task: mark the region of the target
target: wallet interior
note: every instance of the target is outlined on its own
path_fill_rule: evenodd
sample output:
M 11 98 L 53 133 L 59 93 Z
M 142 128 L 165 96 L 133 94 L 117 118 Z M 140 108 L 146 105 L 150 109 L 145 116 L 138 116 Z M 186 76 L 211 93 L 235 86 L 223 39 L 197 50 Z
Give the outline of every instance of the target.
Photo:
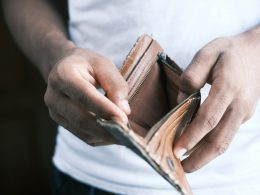
M 185 178 L 184 173 L 179 160 L 174 156 L 173 151 L 174 141 L 182 132 L 189 123 L 197 109 L 200 102 L 200 94 L 196 93 L 192 95 L 178 104 L 177 99 L 179 85 L 179 81 L 182 71 L 176 63 L 168 57 L 158 43 L 148 35 L 142 35 L 139 39 L 128 55 L 120 72 L 128 83 L 129 89 L 129 102 L 131 110 L 128 127 L 121 126 L 111 121 L 102 120 L 99 123 L 104 127 L 122 143 L 130 148 L 145 159 L 156 170 L 178 190 L 183 194 L 192 194 L 188 184 Z
M 129 102 L 131 109 L 131 113 L 129 117 L 129 122 L 132 129 L 141 136 L 144 137 L 148 134 L 149 130 L 164 116 L 172 109 L 177 106 L 177 100 L 179 80 L 180 70 L 173 65 L 175 64 L 169 64 L 167 61 L 168 58 L 162 53 L 154 54 L 157 58 L 152 61 L 150 65 L 149 70 L 141 70 L 141 67 L 145 69 L 148 67 L 142 67 L 140 66 L 138 70 L 134 70 L 127 80 L 130 85 L 130 93 Z M 138 78 L 134 78 L 136 73 L 140 71 L 141 72 Z M 141 59 L 141 63 L 141 64 L 148 65 L 142 62 L 142 60 L 146 60 L 144 55 L 144 59 Z M 136 82 L 132 81 L 136 79 Z
M 153 126 L 164 117 L 164 116 L 178 105 L 177 100 L 180 76 L 182 72 L 178 65 L 165 54 L 159 44 L 148 36 L 143 36 L 135 45 L 126 59 L 122 68 L 121 72 L 129 86 L 129 102 L 131 109 L 131 113 L 129 117 L 130 128 L 141 137 L 145 138 Z

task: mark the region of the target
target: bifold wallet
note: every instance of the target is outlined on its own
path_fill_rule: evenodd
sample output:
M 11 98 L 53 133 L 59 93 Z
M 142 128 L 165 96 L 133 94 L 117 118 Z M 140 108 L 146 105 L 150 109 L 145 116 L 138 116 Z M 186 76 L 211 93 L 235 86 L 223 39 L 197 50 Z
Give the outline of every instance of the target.
M 126 58 L 120 71 L 129 86 L 129 102 L 131 110 L 129 117 L 129 126 L 124 126 L 115 122 L 99 118 L 97 122 L 108 131 L 123 145 L 128 147 L 139 155 L 145 160 L 163 177 L 182 194 L 188 195 L 192 194 L 179 159 L 176 158 L 173 152 L 174 142 L 182 133 L 187 125 L 190 123 L 200 104 L 200 93 L 196 92 L 180 103 L 177 103 L 179 80 L 182 71 L 178 65 L 165 54 L 161 46 L 151 37 L 145 34 L 140 37 Z

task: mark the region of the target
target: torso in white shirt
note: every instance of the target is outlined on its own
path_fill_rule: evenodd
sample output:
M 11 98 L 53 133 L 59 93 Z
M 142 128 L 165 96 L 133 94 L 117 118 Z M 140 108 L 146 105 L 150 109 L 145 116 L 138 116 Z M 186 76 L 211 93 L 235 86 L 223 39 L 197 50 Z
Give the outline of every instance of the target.
M 210 1 L 202 0 L 193 1 L 189 0 L 178 1 L 174 0 L 149 0 L 145 1 L 135 0 L 107 0 L 91 0 L 87 1 L 77 0 L 69 0 L 69 7 L 70 16 L 69 29 L 71 39 L 80 47 L 90 49 L 111 59 L 119 68 L 138 36 L 144 33 L 151 34 L 162 45 L 165 50 L 184 70 L 198 49 L 214 38 L 238 34 L 260 23 L 260 0 L 214 0 Z M 60 126 L 53 160 L 55 165 L 63 172 L 82 182 L 120 194 L 142 195 L 175 194 L 175 190 L 163 179 L 145 162 L 125 147 L 116 145 L 97 147 L 90 147 Z M 260 158 L 258 154 L 260 150 L 260 105 L 258 104 L 254 116 L 240 128 L 234 140 L 226 153 L 198 171 L 187 176 L 195 195 L 213 195 L 217 194 L 228 195 L 232 194 L 239 195 L 245 194 L 250 195 L 260 194 Z M 202 91 L 203 98 L 207 97 L 208 85 Z

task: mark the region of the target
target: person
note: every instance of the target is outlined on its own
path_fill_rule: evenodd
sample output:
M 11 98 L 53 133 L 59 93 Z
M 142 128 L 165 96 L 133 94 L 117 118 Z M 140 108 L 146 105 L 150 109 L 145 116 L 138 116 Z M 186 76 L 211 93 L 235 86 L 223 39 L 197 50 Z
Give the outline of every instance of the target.
M 44 98 L 52 119 L 60 125 L 58 132 L 55 153 L 53 159 L 55 170 L 55 194 L 83 194 L 106 193 L 144 195 L 173 194 L 178 193 L 145 162 L 124 146 L 116 145 L 113 137 L 95 123 L 95 115 L 126 124 L 131 110 L 128 103 L 128 87 L 118 70 L 137 37 L 145 32 L 152 35 L 185 71 L 181 76 L 180 89 L 178 97 L 179 101 L 191 93 L 202 89 L 203 101 L 194 120 L 175 144 L 174 154 L 181 158 L 188 151 L 195 147 L 197 148 L 182 163 L 188 180 L 195 195 L 233 194 L 238 195 L 246 194 L 255 195 L 260 193 L 260 159 L 258 155 L 260 148 L 260 107 L 257 103 L 260 95 L 260 10 L 260 0 L 228 0 L 200 1 L 155 0 L 141 1 L 135 0 L 121 1 L 117 0 L 111 1 L 93 0 L 89 1 L 69 0 L 69 21 L 68 32 L 57 13 L 47 0 L 2 0 L 4 12 L 10 30 L 21 49 L 39 69 L 47 84 L 47 90 Z M 100 89 L 107 93 L 107 97 L 102 94 Z

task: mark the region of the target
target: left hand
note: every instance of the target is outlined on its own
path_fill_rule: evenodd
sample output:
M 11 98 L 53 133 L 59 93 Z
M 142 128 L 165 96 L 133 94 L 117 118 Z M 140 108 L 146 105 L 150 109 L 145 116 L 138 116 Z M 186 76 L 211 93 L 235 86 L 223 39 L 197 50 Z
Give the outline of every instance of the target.
M 178 98 L 180 101 L 186 94 L 190 94 L 202 88 L 207 82 L 212 85 L 208 96 L 199 109 L 197 114 L 192 122 L 177 141 L 174 148 L 174 153 L 178 158 L 188 151 L 192 151 L 188 158 L 182 161 L 183 168 L 187 172 L 192 172 L 202 167 L 226 151 L 240 126 L 251 117 L 253 113 L 260 95 L 260 24 L 256 28 L 236 36 L 228 37 L 218 38 L 209 43 L 197 52 L 191 63 L 181 77 L 180 90 Z

